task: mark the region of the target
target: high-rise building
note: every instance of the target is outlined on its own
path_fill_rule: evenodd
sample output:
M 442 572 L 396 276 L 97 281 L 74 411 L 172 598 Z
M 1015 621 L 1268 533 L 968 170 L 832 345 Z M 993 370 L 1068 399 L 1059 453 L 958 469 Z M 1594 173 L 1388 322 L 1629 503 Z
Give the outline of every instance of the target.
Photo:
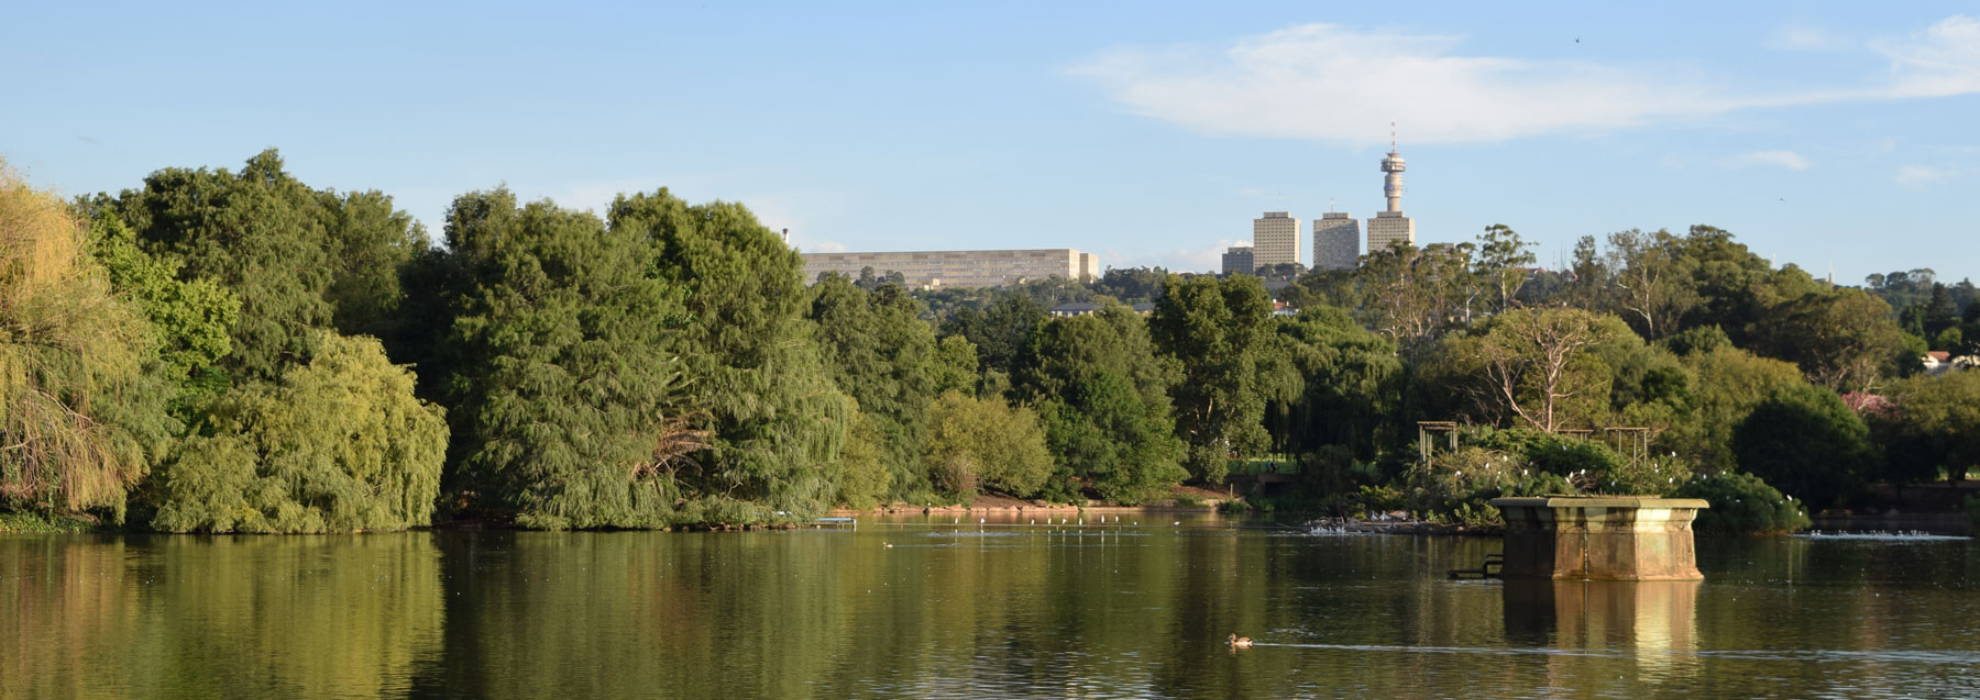
M 1372 253 L 1388 250 L 1393 243 L 1400 241 L 1415 244 L 1414 221 L 1404 214 L 1400 206 L 1402 191 L 1402 174 L 1405 170 L 1405 162 L 1396 149 L 1392 134 L 1392 149 L 1381 162 L 1381 169 L 1385 176 L 1385 195 L 1388 207 L 1368 222 L 1368 251 Z
M 1292 217 L 1289 212 L 1266 212 L 1263 217 L 1254 220 L 1253 241 L 1254 269 L 1286 263 L 1301 263 L 1300 246 L 1300 220 Z
M 1044 279 L 1055 276 L 1073 280 L 1097 280 L 1101 272 L 1095 255 L 1072 249 L 1035 250 L 811 253 L 804 254 L 806 283 L 813 284 L 822 273 L 837 272 L 857 279 L 861 270 L 871 267 L 877 276 L 900 271 L 911 288 L 1002 286 L 1030 279 Z
M 1229 247 L 1222 257 L 1222 271 L 1225 275 L 1236 274 L 1253 274 L 1256 266 L 1253 247 L 1246 245 Z
M 1316 270 L 1351 270 L 1357 266 L 1360 253 L 1361 235 L 1359 221 L 1342 212 L 1329 212 L 1313 222 L 1314 255 L 1312 268 Z

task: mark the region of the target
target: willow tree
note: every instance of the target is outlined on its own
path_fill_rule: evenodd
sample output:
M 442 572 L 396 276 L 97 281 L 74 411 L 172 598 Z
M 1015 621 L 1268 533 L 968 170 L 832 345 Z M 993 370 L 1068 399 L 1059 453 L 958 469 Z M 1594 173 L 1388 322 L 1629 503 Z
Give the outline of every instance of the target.
M 158 508 L 149 525 L 169 532 L 342 532 L 404 529 L 430 525 L 449 433 L 438 408 L 414 398 L 411 373 L 390 363 L 378 341 L 319 331 L 309 363 L 293 366 L 276 382 L 253 383 L 215 399 L 195 429 L 159 468 L 150 494 Z
M 815 513 L 832 504 L 839 457 L 852 415 L 827 373 L 804 310 L 811 297 L 803 282 L 801 256 L 739 204 L 716 202 L 693 206 L 664 190 L 618 197 L 609 209 L 610 232 L 646 242 L 649 271 L 654 278 L 681 291 L 688 320 L 675 343 L 691 401 L 706 413 L 698 425 L 711 432 L 709 454 L 678 471 L 682 486 L 716 520 L 738 520 L 770 518 L 778 511 L 801 515 Z
M 121 517 L 127 491 L 146 471 L 146 450 L 164 438 L 162 394 L 149 384 L 144 365 L 156 354 L 153 330 L 137 308 L 114 295 L 106 272 L 90 255 L 87 235 L 62 201 L 48 192 L 36 191 L 0 162 L 0 507 L 69 511 L 104 508 Z
M 680 491 L 678 469 L 695 461 L 707 429 L 693 424 L 697 412 L 686 406 L 674 352 L 685 319 L 677 288 L 649 275 L 646 241 L 626 229 L 610 229 L 590 213 L 562 209 L 547 201 L 518 206 L 512 193 L 500 189 L 463 195 L 451 205 L 446 233 L 451 264 L 464 284 L 443 352 L 451 366 L 446 388 L 454 430 L 452 490 L 480 499 L 477 504 L 513 515 L 521 525 L 544 528 L 661 527 L 676 521 Z

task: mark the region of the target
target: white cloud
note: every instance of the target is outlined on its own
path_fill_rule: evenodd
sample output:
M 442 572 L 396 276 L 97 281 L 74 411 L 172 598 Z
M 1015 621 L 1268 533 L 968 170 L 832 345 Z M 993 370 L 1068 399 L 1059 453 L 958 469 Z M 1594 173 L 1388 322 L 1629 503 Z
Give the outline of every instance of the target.
M 1332 24 L 1307 24 L 1241 39 L 1222 51 L 1121 49 L 1104 52 L 1068 70 L 1093 81 L 1130 111 L 1207 134 L 1295 138 L 1362 147 L 1387 142 L 1389 122 L 1400 122 L 1404 140 L 1413 143 L 1495 142 L 1543 134 L 1598 132 L 1763 107 L 1943 96 L 1980 92 L 1980 21 L 1957 15 L 1909 37 L 1881 40 L 1872 46 L 1891 63 L 1888 77 L 1879 84 L 1770 95 L 1713 82 L 1690 70 L 1460 54 L 1461 37 L 1360 31 Z
M 1920 165 L 1907 165 L 1900 168 L 1895 178 L 1898 184 L 1908 187 L 1920 188 L 1928 186 L 1949 177 L 1952 173 L 1942 168 Z
M 1724 163 L 1730 167 L 1772 166 L 1795 170 L 1806 170 L 1812 165 L 1807 158 L 1791 150 L 1769 150 L 1749 153 L 1730 159 Z
M 1126 252 L 1116 249 L 1106 249 L 1100 253 L 1100 261 L 1106 268 L 1162 267 L 1173 272 L 1221 272 L 1222 256 L 1228 247 L 1251 244 L 1247 241 L 1220 240 L 1214 244 L 1202 247 L 1188 248 L 1177 248 L 1166 251 L 1146 252 L 1140 251 Z
M 1980 19 L 1954 15 L 1902 40 L 1883 39 L 1872 43 L 1872 48 L 1891 60 L 1894 84 L 1884 93 L 1892 98 L 1915 97 L 1942 97 L 1980 92 Z

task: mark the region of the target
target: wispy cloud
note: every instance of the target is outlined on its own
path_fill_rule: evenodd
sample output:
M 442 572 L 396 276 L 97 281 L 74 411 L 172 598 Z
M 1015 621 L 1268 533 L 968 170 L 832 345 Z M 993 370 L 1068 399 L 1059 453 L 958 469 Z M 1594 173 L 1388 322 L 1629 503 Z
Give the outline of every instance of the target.
M 1917 188 L 1925 187 L 1943 180 L 1950 176 L 1951 172 L 1943 168 L 1921 165 L 1907 165 L 1900 168 L 1895 177 L 1896 182 L 1903 186 Z
M 1922 31 L 1901 39 L 1881 39 L 1871 44 L 1872 48 L 1892 61 L 1893 84 L 1883 94 L 1891 98 L 1952 96 L 1980 92 L 1980 19 L 1963 16 L 1954 16 L 1941 21 Z
M 1813 165 L 1807 158 L 1791 150 L 1768 150 L 1749 153 L 1724 161 L 1728 167 L 1770 166 L 1785 168 L 1791 170 L 1805 170 Z
M 1221 272 L 1222 254 L 1230 247 L 1240 245 L 1251 245 L 1248 241 L 1219 240 L 1214 244 L 1202 247 L 1186 248 L 1176 248 L 1164 251 L 1137 251 L 1129 252 L 1116 249 L 1107 249 L 1101 252 L 1101 263 L 1108 268 L 1162 267 L 1174 272 Z
M 1460 53 L 1461 37 L 1358 30 L 1331 24 L 1306 24 L 1241 39 L 1221 51 L 1124 48 L 1101 53 L 1067 70 L 1096 83 L 1129 111 L 1207 134 L 1293 138 L 1362 146 L 1387 142 L 1389 121 L 1400 122 L 1407 140 L 1416 143 L 1496 142 L 1544 134 L 1597 132 L 1708 116 L 1746 109 L 1840 102 L 1937 97 L 1980 92 L 1980 21 L 1956 15 L 1910 36 L 1878 40 L 1869 47 L 1890 63 L 1885 78 L 1874 84 L 1770 95 L 1709 80 L 1699 72 L 1668 67 L 1620 66 L 1583 61 L 1533 60 Z

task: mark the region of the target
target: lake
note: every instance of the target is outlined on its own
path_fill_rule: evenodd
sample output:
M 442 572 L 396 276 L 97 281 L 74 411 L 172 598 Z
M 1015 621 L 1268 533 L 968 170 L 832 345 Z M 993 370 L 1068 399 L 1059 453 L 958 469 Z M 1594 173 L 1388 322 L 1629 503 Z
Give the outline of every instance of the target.
M 725 533 L 428 532 L 339 536 L 0 536 L 0 698 L 1338 698 L 1793 698 L 1980 697 L 1980 575 L 1969 539 L 1811 537 L 1699 541 L 1702 582 L 1656 584 L 1450 581 L 1443 574 L 1499 550 L 1497 539 L 1312 533 L 1295 524 L 1160 514 L 1061 525 L 1030 515 L 981 524 L 927 516 L 863 521 L 856 530 Z M 1232 652 L 1223 642 L 1231 632 L 1257 640 L 1256 648 Z

